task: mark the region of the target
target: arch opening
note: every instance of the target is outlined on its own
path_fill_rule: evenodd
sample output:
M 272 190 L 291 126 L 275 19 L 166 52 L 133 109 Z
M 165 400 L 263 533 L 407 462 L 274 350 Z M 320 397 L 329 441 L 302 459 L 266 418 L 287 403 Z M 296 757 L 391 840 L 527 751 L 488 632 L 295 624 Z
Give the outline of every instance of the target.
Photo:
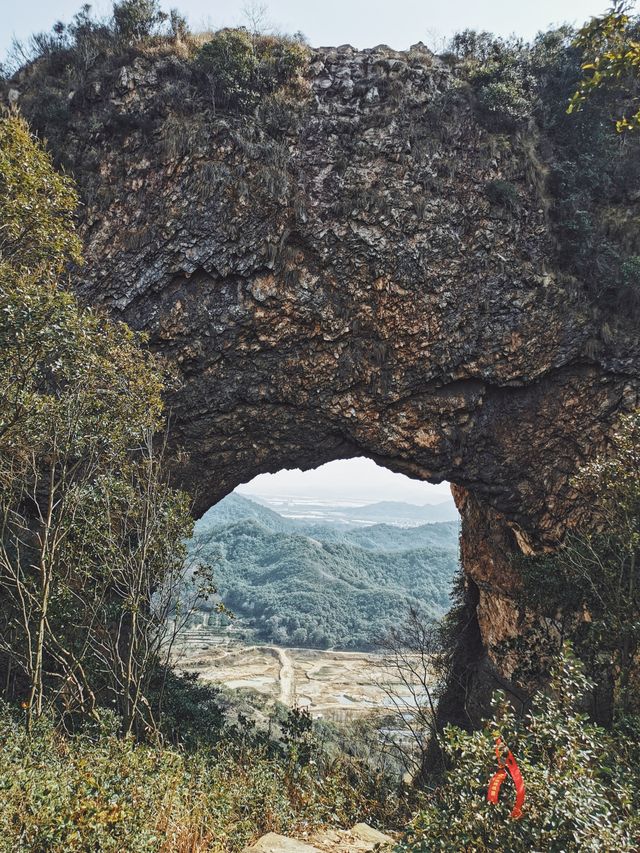
M 288 705 L 308 708 L 312 715 L 342 719 L 385 708 L 389 700 L 381 686 L 380 640 L 409 620 L 412 610 L 426 621 L 441 618 L 449 608 L 451 587 L 459 565 L 458 545 L 460 521 L 448 483 L 434 485 L 395 473 L 362 456 L 328 463 L 307 471 L 285 469 L 275 474 L 263 474 L 240 486 L 212 507 L 198 520 L 191 550 L 213 566 L 220 599 L 234 615 L 233 619 L 210 608 L 196 613 L 182 644 L 186 668 L 195 662 L 207 679 L 255 694 L 262 702 L 280 701 Z

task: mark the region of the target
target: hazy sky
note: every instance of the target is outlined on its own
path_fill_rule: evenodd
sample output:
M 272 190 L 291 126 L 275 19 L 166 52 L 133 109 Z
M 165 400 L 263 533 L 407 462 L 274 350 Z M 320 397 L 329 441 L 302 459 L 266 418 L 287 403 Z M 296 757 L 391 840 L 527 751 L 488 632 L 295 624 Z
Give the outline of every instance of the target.
M 435 485 L 411 479 L 378 466 L 366 457 L 331 462 L 311 471 L 302 472 L 298 469 L 260 475 L 249 483 L 237 487 L 240 493 L 250 495 L 326 498 L 370 502 L 385 500 L 404 501 L 421 505 L 438 503 L 452 498 L 447 482 Z
M 504 35 L 516 34 L 528 38 L 551 25 L 565 22 L 580 23 L 611 5 L 611 0 L 539 0 L 535 2 L 511 0 L 404 0 L 366 0 L 273 0 L 267 2 L 269 22 L 279 29 L 290 32 L 303 31 L 314 46 L 350 43 L 361 48 L 386 43 L 399 50 L 421 40 L 439 49 L 443 37 L 465 28 L 486 29 Z M 0 19 L 0 55 L 4 55 L 14 35 L 21 39 L 38 30 L 48 30 L 58 20 L 68 21 L 82 4 L 82 0 L 5 0 Z M 213 0 L 162 0 L 163 9 L 177 6 L 195 28 L 237 25 L 246 21 L 243 11 L 248 0 L 228 0 L 224 3 Z M 100 13 L 108 13 L 113 5 L 107 0 L 97 0 L 91 5 Z

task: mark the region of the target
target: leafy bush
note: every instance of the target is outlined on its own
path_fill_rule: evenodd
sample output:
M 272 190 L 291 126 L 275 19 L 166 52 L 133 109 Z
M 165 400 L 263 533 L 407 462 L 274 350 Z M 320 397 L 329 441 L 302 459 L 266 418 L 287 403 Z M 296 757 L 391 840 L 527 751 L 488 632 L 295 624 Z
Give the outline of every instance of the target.
M 277 36 L 261 36 L 257 41 L 257 51 L 259 59 L 259 65 L 258 72 L 260 80 L 260 88 L 264 91 L 273 91 L 277 86 L 286 84 L 295 79 L 305 70 L 308 63 L 309 51 L 306 45 L 300 41 L 292 38 Z
M 242 30 L 222 30 L 214 35 L 212 39 L 203 45 L 196 59 L 197 64 L 211 82 L 216 103 L 224 105 L 234 105 L 246 102 L 252 95 L 258 63 L 251 38 L 247 32 Z
M 522 86 L 515 80 L 495 80 L 482 85 L 478 92 L 478 107 L 486 122 L 494 129 L 511 129 L 530 115 L 530 102 Z
M 490 32 L 467 29 L 452 36 L 449 46 L 449 52 L 458 60 L 470 60 L 484 63 L 488 61 L 493 54 L 499 54 L 502 49 L 502 41 Z
M 68 265 L 82 262 L 72 216 L 78 199 L 70 181 L 54 171 L 49 157 L 18 116 L 0 118 L 0 272 L 3 284 L 0 299 L 0 666 L 5 696 L 24 702 L 29 723 L 51 705 L 71 721 L 94 714 L 105 704 L 119 713 L 127 730 L 155 727 L 146 696 L 150 675 L 157 666 L 168 627 L 167 618 L 185 572 L 185 540 L 193 525 L 187 496 L 166 486 L 152 438 L 162 425 L 162 375 L 158 364 L 131 330 L 81 306 L 58 278 Z
M 196 674 L 188 673 L 178 675 L 169 667 L 160 667 L 155 673 L 150 685 L 148 697 L 160 730 L 167 741 L 191 751 L 202 745 L 212 746 L 219 743 L 226 720 L 220 697 L 219 689 L 209 684 L 199 681 Z
M 524 720 L 516 718 L 502 694 L 496 694 L 494 701 L 496 716 L 483 730 L 469 733 L 453 727 L 446 728 L 443 744 L 451 766 L 438 788 L 428 796 L 426 806 L 418 812 L 398 850 L 422 853 L 440 850 L 472 851 L 507 850 L 511 853 L 538 851 L 548 853 L 583 853 L 587 851 L 636 851 L 640 840 L 640 823 L 638 819 L 638 766 L 635 762 L 639 729 L 629 722 L 624 730 L 609 732 L 590 723 L 580 711 L 583 696 L 590 686 L 569 650 L 565 651 L 553 671 L 549 692 L 536 694 L 533 709 Z M 497 766 L 493 747 L 498 733 L 513 752 L 525 781 L 526 797 L 521 820 L 510 818 L 514 794 L 512 783 L 505 781 L 496 807 L 486 801 L 488 781 Z
M 611 101 L 605 90 L 595 86 L 577 114 L 567 115 L 569 99 L 579 86 L 584 73 L 581 67 L 583 52 L 570 27 L 539 34 L 529 45 L 513 40 L 503 40 L 486 33 L 466 31 L 453 38 L 449 55 L 456 58 L 455 73 L 471 84 L 478 118 L 489 131 L 501 133 L 524 129 L 532 117 L 539 128 L 538 155 L 548 168 L 547 178 L 539 189 L 547 197 L 555 240 L 558 268 L 574 282 L 579 282 L 588 300 L 610 313 L 634 315 L 640 308 L 634 287 L 629 285 L 629 250 L 622 227 L 618 233 L 611 233 L 605 220 L 603 201 L 618 208 L 620 219 L 630 218 L 627 202 L 629 191 L 637 187 L 640 139 L 628 133 L 625 147 L 619 144 L 611 119 Z M 633 36 L 639 25 L 633 20 L 628 23 L 628 35 Z
M 87 851 L 143 853 L 154 851 L 210 850 L 214 853 L 233 853 L 269 830 L 289 834 L 308 832 L 324 824 L 349 825 L 359 819 L 386 815 L 385 790 L 376 788 L 379 775 L 358 771 L 354 763 L 344 759 L 325 760 L 314 742 L 304 714 L 288 715 L 284 721 L 284 738 L 280 742 L 252 735 L 246 726 L 224 732 L 217 745 L 185 751 L 172 747 L 136 743 L 133 739 L 116 736 L 120 721 L 107 712 L 101 712 L 98 722 L 84 733 L 64 737 L 47 717 L 41 718 L 28 736 L 19 715 L 0 703 L 0 789 L 3 798 L 0 813 L 0 847 L 4 850 L 46 851 L 60 853 Z
M 302 44 L 292 39 L 270 36 L 251 37 L 245 29 L 235 30 L 227 29 L 218 32 L 202 46 L 196 58 L 196 65 L 206 77 L 212 88 L 215 104 L 222 106 L 251 106 L 256 103 L 260 96 L 274 92 L 277 88 L 295 80 L 304 69 L 308 60 L 308 49 Z
M 560 638 L 570 633 L 574 640 L 575 650 L 585 664 L 596 689 L 592 697 L 592 715 L 605 722 L 640 711 L 640 668 L 638 664 L 640 636 L 640 412 L 623 417 L 618 429 L 611 435 L 609 449 L 584 467 L 572 483 L 594 514 L 588 526 L 571 531 L 559 551 L 552 554 L 522 559 L 518 566 L 523 580 L 522 604 L 535 610 L 545 618 L 536 621 L 534 629 L 549 650 L 556 648 Z M 521 645 L 533 647 L 525 635 Z M 539 659 L 531 662 L 534 667 L 541 664 Z
M 517 190 L 514 184 L 508 181 L 497 179 L 489 182 L 485 189 L 487 197 L 491 203 L 510 210 L 516 209 L 518 202 L 518 195 Z
M 490 33 L 466 30 L 452 37 L 449 46 L 449 55 L 455 60 L 453 67 L 472 84 L 478 118 L 490 130 L 498 132 L 513 131 L 523 124 L 531 115 L 536 80 L 531 76 L 528 58 L 528 48 L 520 41 L 502 39 Z
M 158 0 L 121 0 L 113 5 L 113 13 L 115 29 L 118 36 L 127 43 L 140 41 L 149 37 L 158 25 L 167 19 L 167 15 L 160 11 Z

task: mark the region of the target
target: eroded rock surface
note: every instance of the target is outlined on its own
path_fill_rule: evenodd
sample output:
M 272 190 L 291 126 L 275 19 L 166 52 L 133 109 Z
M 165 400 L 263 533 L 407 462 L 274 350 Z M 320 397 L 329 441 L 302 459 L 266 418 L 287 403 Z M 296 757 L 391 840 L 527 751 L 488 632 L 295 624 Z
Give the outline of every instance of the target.
M 150 345 L 167 358 L 179 376 L 169 400 L 176 477 L 195 494 L 199 512 L 258 473 L 289 467 L 309 468 L 334 459 L 364 454 L 395 471 L 431 481 L 451 480 L 463 519 L 462 553 L 479 629 L 478 661 L 517 630 L 521 615 L 511 599 L 519 581 L 509 563 L 511 554 L 551 547 L 585 511 L 569 482 L 574 469 L 602 446 L 618 414 L 638 403 L 638 342 L 634 328 L 623 321 L 607 326 L 585 300 L 580 285 L 554 268 L 543 165 L 536 154 L 537 130 L 531 126 L 497 137 L 482 128 L 465 93 L 451 94 L 451 71 L 419 45 L 407 53 L 346 47 L 313 52 L 307 94 L 291 107 L 269 98 L 252 116 L 216 115 L 175 96 L 175 80 L 184 78 L 184 62 L 175 57 L 140 57 L 81 95 L 88 130 L 84 139 L 71 133 L 66 143 L 85 197 L 86 265 L 75 275 L 80 295 L 149 334 Z M 498 178 L 515 186 L 517 201 L 507 210 L 489 201 L 487 185 Z M 508 676 L 510 663 L 498 657 L 493 662 Z

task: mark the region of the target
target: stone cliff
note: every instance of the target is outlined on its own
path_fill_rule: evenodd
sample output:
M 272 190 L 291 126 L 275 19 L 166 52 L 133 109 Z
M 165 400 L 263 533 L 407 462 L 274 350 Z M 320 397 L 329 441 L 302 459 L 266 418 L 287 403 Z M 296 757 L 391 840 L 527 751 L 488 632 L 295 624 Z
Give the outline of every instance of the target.
M 80 90 L 64 93 L 74 120 L 64 138 L 64 152 L 82 187 L 86 265 L 74 275 L 81 297 L 148 333 L 150 347 L 164 355 L 177 374 L 168 401 L 175 476 L 194 493 L 198 513 L 256 474 L 288 467 L 310 468 L 334 459 L 365 455 L 392 470 L 435 482 L 450 479 L 462 517 L 462 553 L 472 625 L 469 660 L 500 677 L 509 677 L 513 661 L 494 652 L 500 642 L 517 634 L 524 615 L 513 599 L 519 585 L 511 556 L 555 547 L 566 529 L 588 512 L 569 481 L 577 466 L 602 447 L 617 416 L 638 403 L 638 338 L 631 320 L 606 321 L 585 297 L 582 282 L 558 271 L 543 158 L 539 156 L 539 131 L 531 120 L 500 134 L 489 132 L 478 119 L 470 95 L 446 65 L 419 44 L 404 54 L 382 47 L 360 52 L 348 47 L 313 51 L 305 84 L 295 98 L 273 95 L 248 114 L 218 111 L 195 97 L 181 58 L 171 55 L 137 56 Z M 29 116 L 29 71 L 14 85 Z M 490 188 L 502 185 L 511 189 L 502 201 Z

